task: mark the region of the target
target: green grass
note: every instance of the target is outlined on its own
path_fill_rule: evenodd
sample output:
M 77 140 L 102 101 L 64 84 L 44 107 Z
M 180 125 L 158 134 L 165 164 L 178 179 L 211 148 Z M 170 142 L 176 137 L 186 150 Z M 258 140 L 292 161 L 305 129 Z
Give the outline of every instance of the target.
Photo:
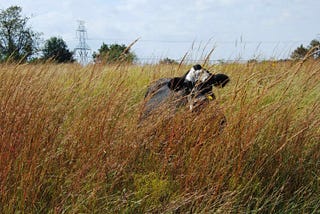
M 246 64 L 239 63 L 207 66 L 214 73 L 225 73 L 231 77 L 231 83 L 224 89 L 214 89 L 217 98 L 204 112 L 185 115 L 183 109 L 169 120 L 164 120 L 165 116 L 138 124 L 147 85 L 158 78 L 182 75 L 190 66 L 186 65 L 178 66 L 153 65 L 139 66 L 130 65 L 110 66 L 46 65 L 0 65 L 0 213 L 21 213 L 134 213 L 157 212 L 172 213 L 203 212 L 240 213 L 246 212 L 261 213 L 317 213 L 320 209 L 320 80 L 319 61 L 299 62 L 269 62 Z M 217 126 L 218 119 L 223 113 L 229 122 L 221 134 Z

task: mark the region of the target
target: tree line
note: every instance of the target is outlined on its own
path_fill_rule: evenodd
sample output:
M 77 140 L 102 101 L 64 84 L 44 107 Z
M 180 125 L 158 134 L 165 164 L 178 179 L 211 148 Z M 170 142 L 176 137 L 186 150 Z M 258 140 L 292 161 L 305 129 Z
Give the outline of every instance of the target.
M 27 25 L 30 18 L 22 16 L 22 8 L 18 6 L 13 6 L 0 11 L 0 62 L 43 62 L 50 61 L 58 63 L 71 63 L 75 61 L 74 57 L 75 53 L 69 50 L 65 41 L 60 37 L 52 37 L 46 40 L 41 48 L 40 44 L 42 40 L 41 37 L 42 34 L 34 31 Z M 114 63 L 121 60 L 132 64 L 136 59 L 136 55 L 125 45 L 114 44 L 108 45 L 103 43 L 97 53 L 94 51 L 93 56 L 94 61 L 98 63 Z
M 75 61 L 74 56 L 74 52 L 69 50 L 65 41 L 60 37 L 52 37 L 46 40 L 41 48 L 41 33 L 33 31 L 28 25 L 29 17 L 24 17 L 22 14 L 22 8 L 19 6 L 12 6 L 6 9 L 0 10 L 0 62 L 5 62 L 9 61 L 18 62 L 42 62 L 51 61 L 59 63 L 71 63 Z M 95 63 L 114 63 L 120 61 L 124 61 L 132 64 L 138 57 L 126 45 L 112 44 L 110 45 L 103 43 L 96 53 L 95 51 L 92 56 Z M 290 58 L 294 60 L 303 59 L 307 56 L 311 56 L 315 59 L 320 59 L 320 40 L 313 39 L 307 47 L 301 45 L 294 50 L 291 55 Z M 176 61 L 168 58 L 166 58 L 160 61 L 161 64 L 170 64 L 177 63 Z

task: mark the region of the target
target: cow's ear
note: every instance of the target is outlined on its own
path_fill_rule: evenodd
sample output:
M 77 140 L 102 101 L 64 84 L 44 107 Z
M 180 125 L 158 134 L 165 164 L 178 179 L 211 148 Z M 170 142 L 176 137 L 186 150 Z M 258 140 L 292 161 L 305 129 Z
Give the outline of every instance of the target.
M 213 75 L 209 78 L 211 79 L 209 80 L 211 84 L 212 84 L 216 87 L 224 87 L 230 80 L 230 79 L 227 75 L 223 74 L 215 74 L 217 75 Z
M 184 80 L 186 79 L 179 77 L 174 77 L 176 78 L 172 78 L 168 83 L 168 87 L 172 90 L 176 90 L 175 91 L 181 90 L 184 86 Z

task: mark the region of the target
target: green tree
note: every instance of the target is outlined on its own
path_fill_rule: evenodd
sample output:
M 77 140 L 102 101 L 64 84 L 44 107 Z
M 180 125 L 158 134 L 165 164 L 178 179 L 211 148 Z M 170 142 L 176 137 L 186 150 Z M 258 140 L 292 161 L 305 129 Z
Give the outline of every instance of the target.
M 315 59 L 319 58 L 320 56 L 320 41 L 315 39 L 313 40 L 312 40 L 308 46 L 309 47 L 303 47 L 305 46 L 301 45 L 292 52 L 291 57 L 293 59 L 303 59 L 310 51 L 310 55 L 311 53 Z
M 319 58 L 320 56 L 320 41 L 315 39 L 311 41 L 309 45 L 309 49 L 311 50 L 312 48 L 314 55 L 313 53 L 314 57 L 315 58 Z
M 124 45 L 115 44 L 111 44 L 109 47 L 107 44 L 103 43 L 98 51 L 98 53 L 94 53 L 93 56 L 95 62 L 98 63 L 113 63 L 122 61 L 130 63 L 133 63 L 136 59 L 136 55 L 132 52 L 129 50 L 131 49 Z
M 159 64 L 178 64 L 178 62 L 174 60 L 167 57 L 159 61 Z
M 308 49 L 306 48 L 302 45 L 299 46 L 299 47 L 295 49 L 291 55 L 291 58 L 297 60 L 295 59 L 300 59 L 304 58 L 307 53 L 308 53 Z
M 65 42 L 62 38 L 52 37 L 46 41 L 44 47 L 42 51 L 43 53 L 42 59 L 45 60 L 52 60 L 56 62 L 61 63 L 74 62 L 73 54 L 74 53 L 69 51 Z
M 12 60 L 13 61 L 25 61 L 34 54 L 38 51 L 38 45 L 40 38 L 40 34 L 35 32 L 29 27 L 27 25 L 29 18 L 21 16 L 22 8 L 18 6 L 12 6 L 8 8 L 0 11 L 0 61 Z

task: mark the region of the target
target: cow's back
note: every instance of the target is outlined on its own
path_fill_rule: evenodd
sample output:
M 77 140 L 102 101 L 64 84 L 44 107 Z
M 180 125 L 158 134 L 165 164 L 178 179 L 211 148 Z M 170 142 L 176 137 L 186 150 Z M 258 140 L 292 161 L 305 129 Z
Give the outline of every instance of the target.
M 142 114 L 142 119 L 146 118 L 147 117 L 151 114 L 156 112 L 161 114 L 172 113 L 170 112 L 175 112 L 178 107 L 183 105 L 185 104 L 187 100 L 185 96 L 184 92 L 178 92 L 174 91 L 169 88 L 168 83 L 172 80 L 169 78 L 162 78 L 153 83 L 149 86 L 145 95 L 145 101 Z

